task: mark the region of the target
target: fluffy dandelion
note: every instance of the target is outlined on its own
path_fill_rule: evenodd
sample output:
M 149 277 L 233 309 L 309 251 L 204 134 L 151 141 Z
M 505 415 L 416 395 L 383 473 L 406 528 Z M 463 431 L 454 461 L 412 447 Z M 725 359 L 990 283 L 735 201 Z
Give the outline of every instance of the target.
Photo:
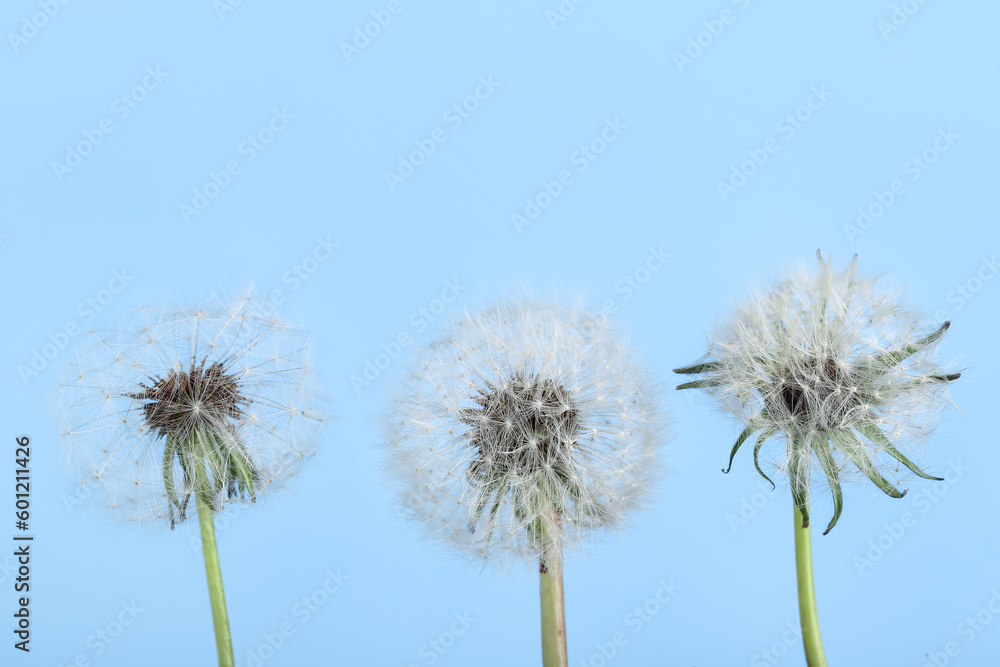
M 70 424 L 61 435 L 72 458 L 86 466 L 88 480 L 103 488 L 113 509 L 125 518 L 168 523 L 172 527 L 197 507 L 220 665 L 233 665 L 233 654 L 212 516 L 231 502 L 253 502 L 270 486 L 293 475 L 298 465 L 313 454 L 320 418 L 314 407 L 309 349 L 302 334 L 266 312 L 262 304 L 248 297 L 229 303 L 215 302 L 200 310 L 142 310 L 139 317 L 108 333 L 93 332 L 60 391 L 65 403 L 60 416 Z
M 605 316 L 544 303 L 507 302 L 455 321 L 436 342 L 422 350 L 405 392 L 396 402 L 389 438 L 392 474 L 399 483 L 404 505 L 429 534 L 453 550 L 477 560 L 505 566 L 513 560 L 537 564 L 540 576 L 544 665 L 567 665 L 562 570 L 563 551 L 582 546 L 600 529 L 620 527 L 632 509 L 642 505 L 656 469 L 655 454 L 662 435 L 661 420 L 643 371 L 635 365 L 625 342 L 618 338 Z
M 759 465 L 759 451 L 774 436 L 783 436 L 786 449 L 777 470 L 788 477 L 794 501 L 800 611 L 808 665 L 825 665 L 813 592 L 808 503 L 811 491 L 819 485 L 833 496 L 833 514 L 825 533 L 836 525 L 843 507 L 842 483 L 854 476 L 871 481 L 880 491 L 896 499 L 907 493 L 897 488 L 904 473 L 934 480 L 903 453 L 924 442 L 946 400 L 945 387 L 961 375 L 943 370 L 934 360 L 935 345 L 949 328 L 948 321 L 935 331 L 923 323 L 920 313 L 907 306 L 901 294 L 857 274 L 857 258 L 840 274 L 818 254 L 819 270 L 795 270 L 766 293 L 755 294 L 714 331 L 706 361 L 674 372 L 699 375 L 700 379 L 680 385 L 677 389 L 704 388 L 745 426 L 732 448 L 727 473 L 740 446 L 754 439 L 753 461 L 758 473 L 771 482 Z

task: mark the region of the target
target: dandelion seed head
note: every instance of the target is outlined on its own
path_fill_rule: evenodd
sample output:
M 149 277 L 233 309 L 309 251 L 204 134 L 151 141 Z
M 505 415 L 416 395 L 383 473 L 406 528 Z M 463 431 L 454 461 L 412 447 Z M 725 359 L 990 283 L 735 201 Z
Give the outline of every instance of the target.
M 125 318 L 109 331 L 92 331 L 59 390 L 59 418 L 65 425 L 62 439 L 71 461 L 103 488 L 113 509 L 123 517 L 143 521 L 167 518 L 172 525 L 187 518 L 196 465 L 205 471 L 216 511 L 234 501 L 253 501 L 274 483 L 292 476 L 296 464 L 314 451 L 321 421 L 305 335 L 268 314 L 266 304 L 248 296 L 232 301 L 216 300 L 198 310 L 141 308 L 136 318 Z
M 919 476 L 928 477 L 903 454 L 923 443 L 947 402 L 946 389 L 961 374 L 947 372 L 935 361 L 934 352 L 950 323 L 935 330 L 926 324 L 920 312 L 908 305 L 903 293 L 857 273 L 857 257 L 840 273 L 818 253 L 819 268 L 795 268 L 771 288 L 753 293 L 746 301 L 735 304 L 730 315 L 716 326 L 709 340 L 707 361 L 676 372 L 698 375 L 699 379 L 687 386 L 703 388 L 753 433 L 765 439 L 780 433 L 786 436 L 785 454 L 775 467 L 786 476 L 801 508 L 817 479 L 839 504 L 840 484 L 851 477 L 867 478 L 888 495 L 901 496 L 896 487 L 900 463 Z
M 600 529 L 621 527 L 632 510 L 643 505 L 656 470 L 655 453 L 663 437 L 662 418 L 645 376 L 604 315 L 540 302 L 502 302 L 480 313 L 467 313 L 450 324 L 437 341 L 421 349 L 403 393 L 396 399 L 388 437 L 390 472 L 400 491 L 400 504 L 432 535 L 454 551 L 503 566 L 515 559 L 537 562 L 549 548 L 580 547 Z

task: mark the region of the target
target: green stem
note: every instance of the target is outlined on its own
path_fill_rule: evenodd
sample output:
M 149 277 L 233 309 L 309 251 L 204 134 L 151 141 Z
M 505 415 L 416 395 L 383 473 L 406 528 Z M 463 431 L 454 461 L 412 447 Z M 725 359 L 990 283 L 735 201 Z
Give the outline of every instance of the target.
M 235 663 L 221 571 L 215 537 L 213 513 L 211 499 L 207 491 L 208 483 L 204 467 L 207 463 L 203 460 L 195 463 L 196 491 L 197 495 L 203 552 L 217 646 L 219 667 L 234 667 Z
M 543 665 L 547 667 L 568 667 L 568 655 L 567 651 L 562 558 L 558 549 L 550 549 L 540 562 L 540 589 Z
M 826 667 L 827 663 L 823 649 L 815 598 L 810 527 L 803 528 L 803 513 L 796 504 L 794 512 L 795 543 L 798 597 L 803 644 L 808 667 Z

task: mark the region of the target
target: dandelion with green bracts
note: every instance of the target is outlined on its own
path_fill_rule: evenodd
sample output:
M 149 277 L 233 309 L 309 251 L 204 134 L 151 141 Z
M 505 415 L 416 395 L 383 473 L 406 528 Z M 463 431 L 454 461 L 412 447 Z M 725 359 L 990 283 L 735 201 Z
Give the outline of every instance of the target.
M 816 615 L 812 581 L 809 499 L 817 484 L 830 492 L 834 510 L 824 533 L 829 533 L 839 520 L 843 506 L 843 484 L 850 479 L 868 480 L 889 497 L 900 498 L 907 492 L 898 488 L 905 476 L 936 480 L 911 460 L 912 452 L 923 444 L 948 401 L 945 389 L 961 374 L 943 369 L 934 359 L 936 346 L 950 325 L 928 326 L 898 290 L 885 288 L 875 280 L 857 274 L 857 257 L 840 273 L 818 253 L 819 269 L 795 269 L 769 291 L 759 292 L 734 307 L 734 312 L 712 332 L 705 361 L 674 372 L 698 377 L 677 387 L 704 389 L 744 426 L 730 452 L 728 472 L 740 447 L 752 447 L 753 463 L 760 475 L 771 481 L 760 465 L 760 450 L 776 436 L 785 444 L 777 469 L 790 483 L 794 504 L 800 607 L 808 665 L 825 665 Z
M 127 321 L 110 333 L 91 332 L 78 360 L 59 390 L 63 404 L 59 417 L 68 423 L 61 436 L 72 459 L 84 467 L 86 480 L 102 487 L 113 509 L 124 518 L 174 524 L 185 521 L 192 511 L 198 514 L 220 665 L 233 665 L 233 653 L 212 517 L 231 503 L 252 503 L 276 483 L 293 476 L 300 463 L 313 455 L 321 418 L 316 410 L 308 346 L 303 334 L 265 312 L 263 305 L 248 297 L 198 310 L 143 310 L 134 321 Z
M 450 325 L 436 342 L 419 351 L 415 370 L 395 404 L 388 440 L 390 453 L 388 468 L 409 514 L 443 545 L 476 561 L 504 568 L 513 563 L 528 563 L 540 573 L 543 660 L 546 667 L 567 665 L 563 583 L 563 553 L 582 546 L 602 529 L 619 528 L 631 512 L 645 503 L 649 485 L 656 472 L 656 453 L 663 436 L 663 422 L 643 370 L 635 364 L 625 342 L 617 337 L 605 315 L 538 302 L 502 302 L 478 314 L 467 314 Z

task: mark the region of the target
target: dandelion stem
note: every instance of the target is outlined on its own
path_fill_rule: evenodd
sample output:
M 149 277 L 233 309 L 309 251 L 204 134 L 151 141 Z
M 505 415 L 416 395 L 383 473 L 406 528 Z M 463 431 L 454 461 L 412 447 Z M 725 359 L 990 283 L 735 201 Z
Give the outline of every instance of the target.
M 219 667 L 231 667 L 235 665 L 227 610 L 224 593 L 221 569 L 216 544 L 212 506 L 204 460 L 195 464 L 196 484 L 202 545 L 216 639 Z
M 799 607 L 802 637 L 808 667 L 826 667 L 827 663 L 823 649 L 815 598 L 810 527 L 803 527 L 803 513 L 795 503 L 794 519 L 796 563 Z
M 542 558 L 540 570 L 540 591 L 543 663 L 544 667 L 568 667 L 565 612 L 562 557 L 560 548 L 553 548 Z

